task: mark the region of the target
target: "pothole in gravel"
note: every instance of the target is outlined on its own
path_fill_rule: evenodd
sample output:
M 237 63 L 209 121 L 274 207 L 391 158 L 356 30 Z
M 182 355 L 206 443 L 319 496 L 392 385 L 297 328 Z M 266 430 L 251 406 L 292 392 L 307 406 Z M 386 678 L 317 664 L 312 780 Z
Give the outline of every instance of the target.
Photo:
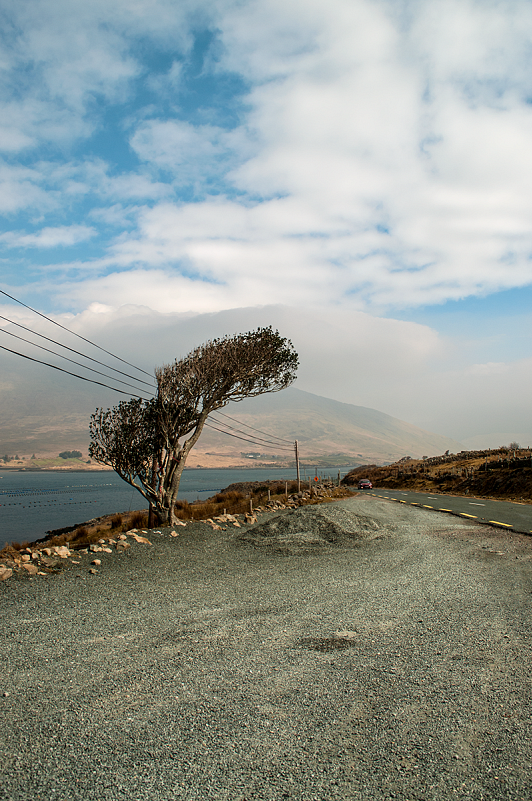
M 362 540 L 382 538 L 382 527 L 372 518 L 347 511 L 341 507 L 322 505 L 323 506 L 306 507 L 281 514 L 240 534 L 238 539 L 258 547 L 267 547 L 282 553 L 299 553 L 306 551 L 319 550 L 328 546 L 355 546 Z

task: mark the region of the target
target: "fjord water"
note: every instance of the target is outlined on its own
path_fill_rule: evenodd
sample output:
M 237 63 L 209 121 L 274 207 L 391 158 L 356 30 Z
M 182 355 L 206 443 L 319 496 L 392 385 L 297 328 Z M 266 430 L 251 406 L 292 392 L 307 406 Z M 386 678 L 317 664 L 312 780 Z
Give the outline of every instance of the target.
M 31 541 L 42 538 L 47 531 L 82 523 L 98 516 L 147 508 L 147 504 L 140 494 L 123 481 L 113 471 L 59 472 L 39 472 L 0 470 L 0 548 L 9 542 Z M 205 499 L 234 482 L 274 479 L 295 480 L 295 470 L 274 468 L 236 469 L 202 469 L 194 468 L 184 470 L 178 498 L 190 501 Z M 331 468 L 331 475 L 337 475 L 338 468 Z M 343 476 L 348 468 L 341 470 Z

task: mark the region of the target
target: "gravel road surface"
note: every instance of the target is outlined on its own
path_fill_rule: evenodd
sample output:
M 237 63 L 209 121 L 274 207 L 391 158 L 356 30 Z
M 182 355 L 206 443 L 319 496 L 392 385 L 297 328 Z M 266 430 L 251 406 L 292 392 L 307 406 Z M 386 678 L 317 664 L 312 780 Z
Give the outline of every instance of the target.
M 196 522 L 172 539 L 167 530 L 149 535 L 152 545 L 134 543 L 125 553 L 104 554 L 96 575 L 89 574 L 91 555 L 48 576 L 14 577 L 1 583 L 0 798 L 15 801 L 136 801 L 289 799 L 303 801 L 338 799 L 532 799 L 531 677 L 532 539 L 435 513 L 361 495 L 332 504 L 266 516 L 254 527 L 216 531 Z

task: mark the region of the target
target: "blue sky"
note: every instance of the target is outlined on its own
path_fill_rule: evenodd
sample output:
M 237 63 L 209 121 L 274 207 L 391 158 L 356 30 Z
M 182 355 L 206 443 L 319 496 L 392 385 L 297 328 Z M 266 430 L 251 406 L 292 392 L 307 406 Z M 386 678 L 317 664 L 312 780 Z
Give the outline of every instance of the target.
M 248 319 L 267 323 L 278 311 L 296 344 L 314 315 L 321 343 L 307 354 L 313 370 L 302 368 L 301 388 L 360 405 L 368 405 L 457 438 L 532 433 L 526 400 L 532 388 L 530 324 L 532 229 L 532 7 L 528 1 L 393 0 L 193 0 L 117 0 L 113 4 L 75 0 L 21 0 L 3 3 L 0 68 L 2 112 L 0 116 L 0 288 L 87 334 L 115 332 L 115 321 L 131 318 L 131 336 L 113 343 L 135 354 L 134 319 L 141 308 L 155 331 L 172 317 L 207 315 L 226 322 Z M 335 379 L 329 371 L 340 340 L 353 375 Z M 25 320 L 25 312 L 6 302 L 2 311 Z M 394 347 L 403 355 L 398 369 Z

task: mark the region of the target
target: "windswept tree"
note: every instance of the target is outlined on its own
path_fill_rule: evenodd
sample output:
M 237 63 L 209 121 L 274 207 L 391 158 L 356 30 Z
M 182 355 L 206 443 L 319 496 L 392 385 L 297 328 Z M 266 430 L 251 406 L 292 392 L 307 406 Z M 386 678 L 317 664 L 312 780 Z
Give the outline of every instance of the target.
M 284 389 L 294 381 L 298 364 L 298 357 L 291 342 L 268 326 L 251 332 L 205 342 L 182 359 L 156 369 L 157 393 L 153 400 L 145 401 L 138 398 L 122 402 L 110 409 L 99 409 L 91 416 L 89 456 L 97 462 L 111 466 L 119 476 L 142 494 L 162 525 L 172 525 L 176 520 L 174 511 L 180 481 L 187 457 L 199 438 L 209 414 L 224 407 L 230 402 Z

